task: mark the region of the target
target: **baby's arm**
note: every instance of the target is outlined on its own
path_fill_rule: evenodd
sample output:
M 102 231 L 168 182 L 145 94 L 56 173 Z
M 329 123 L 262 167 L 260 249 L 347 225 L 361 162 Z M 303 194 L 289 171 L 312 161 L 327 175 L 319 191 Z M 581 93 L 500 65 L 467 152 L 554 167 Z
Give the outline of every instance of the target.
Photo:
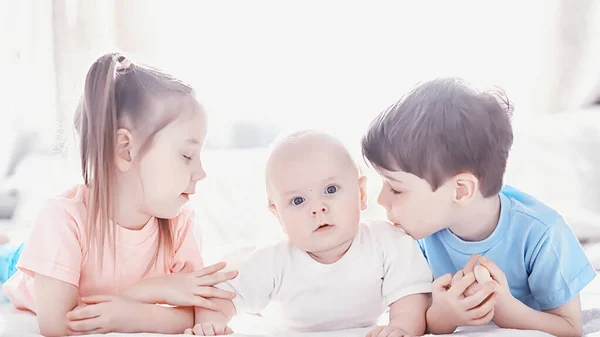
M 413 294 L 400 299 L 390 305 L 389 325 L 400 329 L 407 334 L 414 336 L 420 336 L 424 334 L 426 327 L 426 323 L 425 314 L 429 304 L 430 294 Z
M 186 330 L 186 334 L 205 335 L 218 335 L 232 333 L 232 332 L 227 326 L 230 320 L 235 316 L 236 312 L 235 306 L 231 300 L 212 298 L 210 300 L 217 305 L 217 310 L 211 310 L 198 307 L 194 308 L 194 328 Z

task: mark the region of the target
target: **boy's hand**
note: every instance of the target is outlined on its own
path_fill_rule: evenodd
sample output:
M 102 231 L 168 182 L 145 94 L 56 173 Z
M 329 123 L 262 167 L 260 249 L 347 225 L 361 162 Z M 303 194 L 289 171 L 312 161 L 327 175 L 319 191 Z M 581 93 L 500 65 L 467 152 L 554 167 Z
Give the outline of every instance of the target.
M 233 334 L 233 331 L 226 325 L 215 322 L 211 323 L 206 323 L 196 324 L 193 328 L 189 329 L 189 328 L 185 330 L 184 334 L 190 335 L 209 336 L 215 336 L 222 335 Z
M 495 295 L 496 285 L 492 281 L 470 296 L 465 297 L 464 294 L 468 287 L 475 283 L 475 274 L 471 272 L 462 277 L 462 269 L 453 277 L 450 273 L 436 279 L 433 283 L 432 295 L 433 299 L 432 305 L 430 309 L 437 318 L 449 322 L 449 325 L 461 326 L 470 325 L 484 325 L 490 322 L 494 314 L 494 307 L 496 303 Z
M 496 282 L 498 286 L 497 287 L 496 314 L 493 321 L 498 325 L 499 321 L 502 321 L 504 316 L 509 314 L 515 300 L 510 291 L 506 277 L 502 270 L 492 261 L 485 257 L 479 257 L 479 261 L 482 266 L 489 270 L 492 280 Z
M 492 279 L 489 272 L 484 266 L 476 264 L 479 262 L 479 257 L 477 254 L 473 254 L 469 260 L 465 265 L 462 270 L 462 275 L 460 269 L 455 276 L 455 279 L 459 273 L 462 277 L 463 276 L 471 272 L 475 274 L 476 281 L 470 286 L 467 289 L 464 293 L 464 297 L 469 297 L 484 287 L 484 285 L 493 280 Z
M 410 335 L 405 332 L 401 329 L 400 328 L 388 325 L 389 326 L 379 326 L 374 329 L 367 334 L 366 337 L 409 337 Z

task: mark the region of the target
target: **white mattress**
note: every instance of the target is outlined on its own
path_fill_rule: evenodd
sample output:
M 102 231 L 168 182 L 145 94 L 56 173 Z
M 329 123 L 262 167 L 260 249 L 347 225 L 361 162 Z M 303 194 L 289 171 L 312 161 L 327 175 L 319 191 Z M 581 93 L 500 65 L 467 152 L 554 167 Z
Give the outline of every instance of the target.
M 267 334 L 265 327 L 258 317 L 248 315 L 236 318 L 231 325 L 236 333 L 231 337 L 246 336 L 267 336 L 330 337 L 364 337 L 369 329 L 358 329 L 325 333 L 285 334 Z M 16 311 L 9 303 L 0 305 L 0 336 L 21 336 L 26 337 L 39 336 L 36 319 L 32 314 Z M 584 330 L 587 336 L 600 336 L 600 277 L 597 277 L 582 293 L 582 307 L 584 311 Z M 549 336 L 548 334 L 531 331 L 522 331 L 499 328 L 492 326 L 473 328 L 465 328 L 453 335 L 458 335 L 476 337 L 488 336 L 492 337 L 527 336 Z M 156 334 L 108 334 L 112 336 L 167 336 Z

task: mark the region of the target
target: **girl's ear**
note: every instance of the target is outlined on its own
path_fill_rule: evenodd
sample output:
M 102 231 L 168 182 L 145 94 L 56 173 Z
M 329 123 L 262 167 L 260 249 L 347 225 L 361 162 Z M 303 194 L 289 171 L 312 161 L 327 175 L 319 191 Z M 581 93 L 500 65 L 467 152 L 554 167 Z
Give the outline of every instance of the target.
M 122 172 L 126 172 L 132 168 L 133 164 L 133 157 L 132 153 L 133 147 L 133 137 L 130 131 L 122 128 L 117 130 L 117 134 L 115 148 L 115 162 L 118 170 Z

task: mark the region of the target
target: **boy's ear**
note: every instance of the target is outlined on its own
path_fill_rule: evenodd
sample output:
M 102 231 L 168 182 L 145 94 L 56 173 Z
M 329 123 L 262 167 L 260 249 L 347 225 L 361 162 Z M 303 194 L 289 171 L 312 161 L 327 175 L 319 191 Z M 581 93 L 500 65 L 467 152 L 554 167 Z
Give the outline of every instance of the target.
M 476 196 L 479 186 L 478 179 L 473 174 L 469 173 L 462 173 L 455 176 L 453 180 L 454 182 L 454 201 L 459 204 L 466 205 Z
M 366 210 L 368 205 L 367 202 L 368 202 L 367 195 L 367 186 L 366 188 L 367 177 L 365 176 L 361 176 L 358 181 L 359 185 L 360 201 L 360 209 L 362 210 Z
M 129 170 L 133 165 L 133 136 L 129 130 L 121 128 L 117 130 L 117 134 L 115 148 L 115 163 L 117 167 L 121 172 L 125 172 Z

